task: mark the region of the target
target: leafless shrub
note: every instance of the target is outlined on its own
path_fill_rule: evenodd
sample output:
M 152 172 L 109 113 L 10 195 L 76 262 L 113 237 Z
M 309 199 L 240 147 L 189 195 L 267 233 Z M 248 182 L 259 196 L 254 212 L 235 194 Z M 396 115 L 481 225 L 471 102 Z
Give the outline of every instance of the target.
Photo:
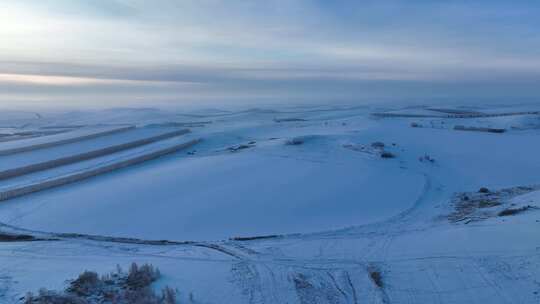
M 173 304 L 177 303 L 176 296 L 176 291 L 167 286 L 162 291 L 162 303 L 165 304 Z
M 176 291 L 168 287 L 164 288 L 159 295 L 154 292 L 150 286 L 154 282 L 160 277 L 160 273 L 158 269 L 149 264 L 145 264 L 140 267 L 134 262 L 127 273 L 124 273 L 121 268 L 117 265 L 117 271 L 110 274 L 99 277 L 96 272 L 86 271 L 80 274 L 77 279 L 73 280 L 64 292 L 59 292 L 41 289 L 36 296 L 29 292 L 25 298 L 25 304 L 85 304 L 104 303 L 127 304 L 176 304 Z
M 129 272 L 127 276 L 126 283 L 129 287 L 135 289 L 144 287 L 149 285 L 160 277 L 160 273 L 158 269 L 156 269 L 151 265 L 147 264 L 141 265 L 140 269 L 136 263 L 132 263 Z
M 68 292 L 81 296 L 87 296 L 93 293 L 101 287 L 102 282 L 99 278 L 97 273 L 89 271 L 84 271 L 77 279 L 73 281 L 67 289 Z

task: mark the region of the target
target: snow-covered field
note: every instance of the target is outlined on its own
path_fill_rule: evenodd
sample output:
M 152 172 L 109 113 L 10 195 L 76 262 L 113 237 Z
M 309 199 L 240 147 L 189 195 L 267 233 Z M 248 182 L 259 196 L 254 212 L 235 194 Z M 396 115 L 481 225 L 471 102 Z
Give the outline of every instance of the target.
M 0 233 L 30 234 L 45 241 L 0 243 L 0 303 L 18 303 L 25 293 L 43 287 L 63 290 L 66 281 L 86 269 L 107 272 L 135 261 L 157 265 L 164 276 L 156 285 L 176 287 L 184 303 L 540 303 L 540 114 L 540 106 L 505 106 L 384 108 L 364 106 L 279 106 L 249 109 L 193 109 L 189 110 L 123 109 L 61 113 L 6 113 L 0 121 L 8 142 L 0 142 L 0 149 L 52 142 L 98 130 L 135 126 L 133 129 L 0 157 L 0 168 L 12 168 L 112 146 L 187 127 L 192 133 L 129 149 L 0 181 L 0 190 L 54 178 L 157 151 L 191 139 L 203 139 L 200 143 L 175 153 L 81 181 L 0 202 Z M 60 130 L 52 135 L 41 130 Z

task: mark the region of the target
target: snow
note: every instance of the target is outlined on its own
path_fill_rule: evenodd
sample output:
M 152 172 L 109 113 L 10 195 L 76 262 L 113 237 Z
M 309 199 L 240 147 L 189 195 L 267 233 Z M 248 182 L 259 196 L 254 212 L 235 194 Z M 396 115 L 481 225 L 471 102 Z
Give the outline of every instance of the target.
M 101 134 L 113 131 L 125 129 L 127 126 L 91 126 L 93 127 L 84 128 L 68 132 L 52 135 L 19 140 L 6 142 L 0 144 L 0 154 L 8 153 L 10 151 L 18 149 L 30 149 L 34 147 L 39 147 L 46 144 L 50 144 L 61 143 L 69 141 L 74 141 L 79 138 L 83 138 L 89 136 L 97 136 Z
M 4 156 L 0 165 L 0 172 L 2 171 L 35 164 L 61 158 L 73 156 L 80 154 L 105 148 L 114 145 L 118 145 L 148 138 L 177 130 L 176 128 L 138 128 L 124 131 L 124 132 L 101 136 L 94 138 L 85 140 L 78 142 L 61 145 L 49 148 L 44 151 L 40 150 L 31 151 Z M 64 140 L 69 133 L 69 138 L 83 134 L 88 134 L 87 129 L 83 132 L 77 132 L 73 131 L 61 135 Z M 55 142 L 50 136 L 39 139 L 49 142 Z M 96 130 L 90 127 L 93 135 Z M 19 147 L 24 146 L 17 142 Z M 101 127 L 97 130 L 103 130 Z M 24 147 L 28 142 L 26 140 Z M 104 129 L 109 131 L 109 128 Z M 32 143 L 34 145 L 35 139 Z
M 355 162 L 355 158 L 342 158 L 336 163 L 323 163 L 295 158 L 285 158 L 279 155 L 258 155 L 265 152 L 251 151 L 243 153 L 193 158 L 172 162 L 168 159 L 127 172 L 123 172 L 64 189 L 9 202 L 1 208 L 18 210 L 12 215 L 3 214 L 2 221 L 31 229 L 60 232 L 64 231 L 155 239 L 192 240 L 213 240 L 242 235 L 247 236 L 294 232 L 312 232 L 322 229 L 331 229 L 378 220 L 398 213 L 409 205 L 419 194 L 423 186 L 423 176 L 409 174 L 399 169 L 386 168 L 387 172 L 374 170 L 369 163 Z M 398 190 L 387 191 L 387 184 L 402 185 Z M 146 190 L 142 193 L 133 191 L 134 188 Z M 140 224 L 129 226 L 129 221 Z M 374 204 L 377 208 L 365 208 Z M 106 188 L 114 191 L 100 191 Z
M 192 134 L 182 139 L 203 138 L 202 142 L 186 151 L 85 181 L 0 203 L 1 230 L 60 239 L 55 241 L 0 243 L 0 299 L 7 303 L 17 303 L 24 292 L 42 287 L 59 289 L 84 269 L 106 272 L 114 270 L 116 263 L 126 268 L 131 262 L 149 262 L 160 268 L 165 277 L 155 287 L 168 285 L 179 289 L 181 299 L 188 304 L 191 293 L 196 303 L 540 303 L 540 195 L 539 128 L 509 128 L 513 125 L 532 125 L 539 117 L 533 114 L 482 118 L 400 117 L 375 118 L 372 113 L 386 111 L 394 113 L 436 113 L 428 106 L 419 108 L 336 106 L 283 106 L 253 109 L 228 109 L 163 111 L 154 109 L 125 109 L 59 114 L 43 118 L 48 125 L 81 124 L 89 127 L 112 122 L 163 125 L 198 121 L 211 122 L 192 129 Z M 497 198 L 497 205 L 480 211 L 485 217 L 469 221 L 452 222 L 447 218 L 454 210 L 453 199 L 477 192 L 480 187 L 489 187 L 486 198 Z M 19 183 L 99 166 L 102 162 L 118 160 L 144 151 L 134 149 L 106 159 L 94 160 L 16 178 L 10 182 Z M 448 110 L 503 113 L 539 110 L 533 106 L 503 107 L 480 105 L 475 107 L 435 107 Z M 452 130 L 455 124 L 508 128 L 506 133 L 464 132 Z M 497 216 L 500 210 L 530 206 L 527 210 L 513 216 Z M 384 142 L 384 150 L 396 155 L 395 159 L 381 159 L 381 149 L 370 146 L 374 142 Z M 148 240 L 196 241 L 184 244 L 154 245 L 144 244 Z M 374 269 L 381 272 L 383 287 L 378 287 L 369 277 Z M 229 237 L 280 236 L 242 241 Z M 60 147 L 43 149 L 36 159 L 52 151 L 63 152 Z M 168 140 L 146 148 L 151 150 L 172 144 Z M 292 138 L 303 138 L 300 145 L 286 145 Z M 75 232 L 94 236 L 71 236 L 57 233 Z M 81 143 L 72 143 L 73 150 L 89 148 Z M 135 242 L 114 238 L 120 236 L 140 239 Z M 411 128 L 411 121 L 430 127 Z M 435 161 L 419 161 L 427 154 Z M 119 132 L 111 143 L 124 136 Z M 245 146 L 232 152 L 227 148 Z
M 100 168 L 105 166 L 123 161 L 139 156 L 145 155 L 187 142 L 195 138 L 190 135 L 179 136 L 123 151 L 109 154 L 99 157 L 45 170 L 39 171 L 21 176 L 11 178 L 0 181 L 0 191 L 2 191 L 58 178 L 81 172 L 85 172 L 96 168 Z

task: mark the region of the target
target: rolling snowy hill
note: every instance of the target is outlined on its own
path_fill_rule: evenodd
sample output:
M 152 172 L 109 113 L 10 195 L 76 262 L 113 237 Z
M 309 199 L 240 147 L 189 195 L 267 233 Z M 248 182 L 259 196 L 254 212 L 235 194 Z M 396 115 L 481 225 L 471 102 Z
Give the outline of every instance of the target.
M 456 107 L 374 108 L 366 106 L 283 106 L 256 109 L 168 111 L 153 109 L 126 109 L 46 114 L 5 116 L 1 124 L 34 133 L 32 137 L 0 142 L 0 150 L 27 146 L 34 142 L 49 143 L 128 125 L 132 129 L 0 156 L 0 168 L 12 168 L 109 147 L 189 127 L 190 133 L 177 135 L 87 159 L 0 180 L 0 190 L 50 180 L 143 156 L 140 162 L 0 202 L 0 235 L 29 235 L 42 241 L 0 243 L 0 302 L 18 303 L 26 292 L 41 288 L 64 289 L 66 279 L 73 278 L 86 268 L 109 273 L 118 263 L 124 267 L 133 261 L 159 266 L 164 276 L 157 285 L 177 288 L 184 303 L 540 303 L 540 117 L 535 106 L 493 107 Z M 68 128 L 58 134 L 41 134 L 39 130 Z M 191 145 L 170 150 L 183 142 Z M 161 151 L 159 157 L 143 158 Z

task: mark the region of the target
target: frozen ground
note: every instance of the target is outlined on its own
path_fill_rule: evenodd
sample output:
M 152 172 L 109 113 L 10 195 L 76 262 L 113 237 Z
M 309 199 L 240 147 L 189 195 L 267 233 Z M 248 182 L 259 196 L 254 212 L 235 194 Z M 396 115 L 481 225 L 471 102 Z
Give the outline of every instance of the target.
M 157 284 L 177 287 L 183 301 L 197 303 L 540 303 L 540 170 L 539 107 L 417 107 L 413 108 L 329 107 L 316 106 L 225 110 L 162 111 L 154 109 L 121 109 L 48 115 L 14 115 L 13 122 L 1 120 L 7 126 L 39 129 L 45 127 L 132 124 L 152 128 L 191 127 L 191 138 L 203 138 L 202 142 L 188 150 L 99 177 L 0 203 L 0 231 L 27 234 L 56 241 L 0 242 L 0 300 L 16 304 L 25 292 L 43 287 L 62 289 L 66 281 L 86 269 L 109 272 L 118 264 L 125 267 L 132 261 L 152 263 L 161 268 L 164 278 Z M 455 125 L 505 129 L 504 133 L 454 130 Z M 67 150 L 88 147 L 88 143 L 71 144 Z M 19 183 L 31 179 L 31 175 L 16 178 Z M 60 146 L 42 153 L 63 150 Z M 487 186 L 488 192 L 477 192 Z M 171 242 L 150 242 L 165 239 Z

